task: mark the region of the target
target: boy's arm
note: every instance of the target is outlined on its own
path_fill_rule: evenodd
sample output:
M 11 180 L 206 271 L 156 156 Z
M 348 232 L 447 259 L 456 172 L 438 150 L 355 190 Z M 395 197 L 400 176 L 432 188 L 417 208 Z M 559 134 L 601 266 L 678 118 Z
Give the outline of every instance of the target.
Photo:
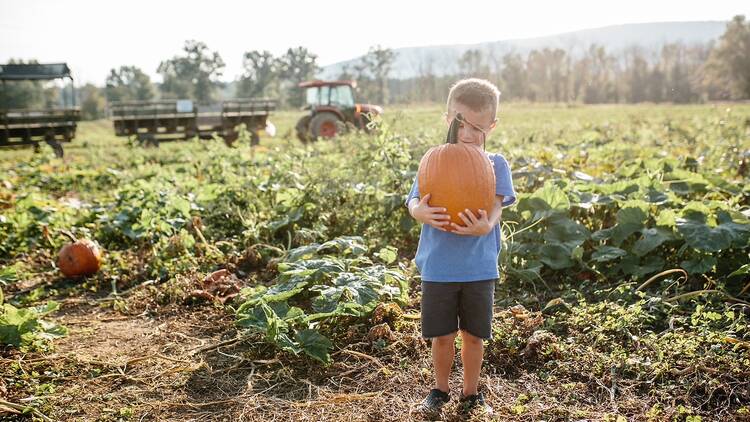
M 430 225 L 437 229 L 445 231 L 444 226 L 449 223 L 450 216 L 446 213 L 446 209 L 441 207 L 430 207 L 428 202 L 431 196 L 429 193 L 420 199 L 416 198 L 411 199 L 408 204 L 408 209 L 411 216 L 421 223 Z
M 504 197 L 503 195 L 496 195 L 492 210 L 489 214 L 484 210 L 479 210 L 479 214 L 477 217 L 470 209 L 458 214 L 464 222 L 466 226 L 460 226 L 454 223 L 451 223 L 455 233 L 465 235 L 482 236 L 488 234 L 501 219 L 502 213 L 502 204 Z

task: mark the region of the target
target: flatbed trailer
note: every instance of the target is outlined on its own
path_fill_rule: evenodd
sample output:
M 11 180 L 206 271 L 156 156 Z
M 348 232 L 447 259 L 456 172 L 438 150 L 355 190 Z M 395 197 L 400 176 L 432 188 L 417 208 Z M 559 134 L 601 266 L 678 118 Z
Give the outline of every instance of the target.
M 8 108 L 3 105 L 0 109 L 0 148 L 8 147 L 31 146 L 38 150 L 42 141 L 51 146 L 58 157 L 62 157 L 64 153 L 61 142 L 70 142 L 75 138 L 78 120 L 80 122 L 80 109 L 75 106 L 75 89 L 72 83 L 73 79 L 66 63 L 57 64 L 8 64 L 0 65 L 0 79 L 4 90 L 7 84 L 13 81 L 36 80 L 46 80 L 70 78 L 73 102 L 72 107 L 39 109 L 16 109 Z
M 237 128 L 240 124 L 244 124 L 251 137 L 251 144 L 255 145 L 259 143 L 259 131 L 266 128 L 271 111 L 275 110 L 276 102 L 268 99 L 236 99 L 210 105 L 197 105 L 189 100 L 171 100 L 116 102 L 109 104 L 116 136 L 134 137 L 141 143 L 157 145 L 161 142 L 188 139 L 196 136 L 202 139 L 211 139 L 214 134 L 221 136 L 229 146 L 238 139 L 239 134 Z

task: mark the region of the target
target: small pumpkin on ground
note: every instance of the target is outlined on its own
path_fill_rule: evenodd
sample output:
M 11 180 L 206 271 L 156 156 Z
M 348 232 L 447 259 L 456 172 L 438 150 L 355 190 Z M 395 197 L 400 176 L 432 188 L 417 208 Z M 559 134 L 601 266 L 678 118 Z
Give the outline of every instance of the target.
M 59 251 L 57 263 L 58 267 L 65 276 L 70 277 L 85 276 L 94 274 L 100 269 L 101 263 L 102 253 L 101 249 L 97 243 L 88 239 L 76 239 L 70 232 L 62 232 L 72 240 L 72 243 L 67 244 Z

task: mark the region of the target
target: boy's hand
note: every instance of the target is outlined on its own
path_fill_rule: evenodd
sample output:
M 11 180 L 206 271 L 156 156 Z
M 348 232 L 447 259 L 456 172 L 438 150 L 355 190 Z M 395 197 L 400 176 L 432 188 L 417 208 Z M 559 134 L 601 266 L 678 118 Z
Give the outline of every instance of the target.
M 489 221 L 488 216 L 486 211 L 482 209 L 478 210 L 479 216 L 475 216 L 471 210 L 467 209 L 463 212 L 459 213 L 459 217 L 464 221 L 465 225 L 464 227 L 454 223 L 450 223 L 452 228 L 456 234 L 466 235 L 481 236 L 488 234 L 492 230 L 492 226 Z
M 419 200 L 418 204 L 415 205 L 410 208 L 411 215 L 420 223 L 427 224 L 437 229 L 446 231 L 444 227 L 450 223 L 450 216 L 446 213 L 446 209 L 441 207 L 431 207 L 428 203 L 431 194 L 427 194 Z

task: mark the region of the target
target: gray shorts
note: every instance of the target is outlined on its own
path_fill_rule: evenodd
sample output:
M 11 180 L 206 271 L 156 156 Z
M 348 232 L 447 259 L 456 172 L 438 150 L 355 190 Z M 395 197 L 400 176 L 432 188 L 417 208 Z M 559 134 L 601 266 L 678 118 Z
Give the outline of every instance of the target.
M 442 336 L 453 333 L 461 329 L 477 337 L 485 339 L 491 338 L 492 333 L 491 326 L 493 315 L 494 293 L 496 279 L 470 282 L 431 282 L 423 281 L 421 285 L 422 292 L 421 311 L 422 337 L 428 339 Z

